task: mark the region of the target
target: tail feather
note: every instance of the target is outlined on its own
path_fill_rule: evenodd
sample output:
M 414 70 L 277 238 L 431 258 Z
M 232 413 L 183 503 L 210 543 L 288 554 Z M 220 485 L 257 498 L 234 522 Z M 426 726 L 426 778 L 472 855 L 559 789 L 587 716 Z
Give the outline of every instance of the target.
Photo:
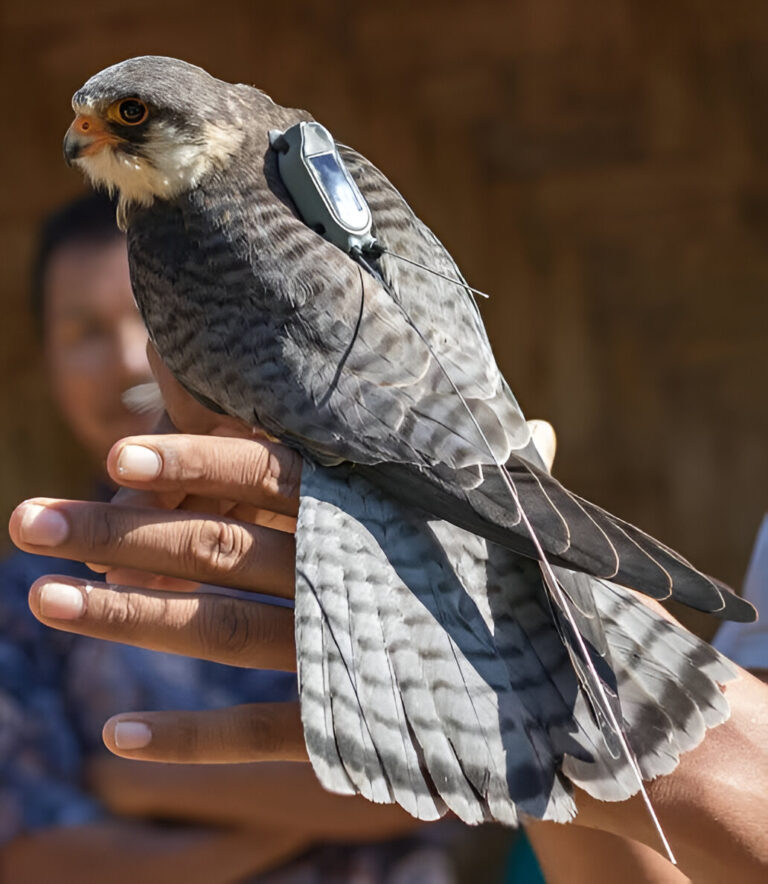
M 618 683 L 625 729 L 644 776 L 649 779 L 668 773 L 675 767 L 681 754 L 694 748 L 703 740 L 706 730 L 725 721 L 729 714 L 729 704 L 720 686 L 735 678 L 736 672 L 730 663 L 709 645 L 674 623 L 655 614 L 630 591 L 608 583 L 595 583 L 595 595 L 611 650 Z
M 295 615 L 296 644 L 300 652 L 297 658 L 298 680 L 301 699 L 301 710 L 305 741 L 319 779 L 330 791 L 340 794 L 356 794 L 358 790 L 346 772 L 338 751 L 330 701 L 330 678 L 328 670 L 328 650 L 324 643 L 324 617 L 322 604 L 306 574 L 299 573 L 296 580 L 305 590 L 296 594 Z
M 297 537 L 296 631 L 303 720 L 310 757 L 323 785 L 334 791 L 358 791 L 376 801 L 398 802 L 418 818 L 432 819 L 449 809 L 469 824 L 491 819 L 514 825 L 521 814 L 567 822 L 575 813 L 572 784 L 603 800 L 624 800 L 640 788 L 632 762 L 614 746 L 610 719 L 580 665 L 559 612 L 552 608 L 536 563 L 460 528 L 408 508 L 380 493 L 362 477 L 316 467 L 304 471 Z M 726 719 L 729 706 L 719 685 L 735 676 L 733 668 L 710 647 L 646 607 L 631 590 L 558 567 L 557 576 L 574 617 L 644 778 L 672 771 L 681 753 L 697 746 L 707 729 Z
M 386 741 L 379 733 L 378 746 L 374 739 L 371 719 L 374 712 L 365 706 L 360 697 L 360 680 L 355 670 L 361 665 L 354 644 L 344 583 L 339 581 L 328 585 L 323 592 L 321 603 L 324 615 L 323 626 L 323 650 L 328 662 L 329 684 L 329 697 L 335 737 L 339 755 L 349 778 L 366 798 L 377 803 L 391 803 L 394 797 L 384 769 L 382 758 Z
M 393 681 L 402 689 L 403 704 L 410 730 L 423 758 L 423 765 L 434 783 L 444 784 L 440 791 L 441 797 L 449 809 L 466 822 L 474 824 L 490 819 L 479 793 L 475 790 L 462 768 L 456 750 L 447 735 L 439 715 L 433 691 L 438 684 L 451 684 L 455 676 L 450 660 L 446 661 L 445 671 L 429 682 L 421 652 L 414 644 L 412 630 L 417 630 L 424 647 L 431 648 L 439 646 L 439 637 L 433 633 L 439 628 L 424 615 L 412 595 L 403 588 L 395 586 L 395 592 L 376 595 L 388 649 Z
M 384 639 L 382 621 L 374 598 L 362 581 L 350 574 L 343 583 L 341 603 L 350 614 L 345 623 L 328 624 L 328 633 L 348 628 L 350 643 L 348 650 L 357 671 L 346 674 L 345 681 L 353 685 L 356 704 L 353 712 L 363 723 L 363 745 L 368 734 L 380 761 L 377 776 L 386 782 L 395 800 L 414 816 L 424 819 L 436 819 L 446 811 L 443 802 L 435 798 L 422 770 L 422 760 L 410 733 L 401 695 L 393 677 Z

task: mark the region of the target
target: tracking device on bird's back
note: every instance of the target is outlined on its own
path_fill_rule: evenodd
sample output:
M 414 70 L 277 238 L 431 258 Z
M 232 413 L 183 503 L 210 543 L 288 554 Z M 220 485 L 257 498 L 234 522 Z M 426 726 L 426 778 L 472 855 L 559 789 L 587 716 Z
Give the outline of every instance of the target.
M 339 155 L 334 139 L 328 130 L 318 122 L 301 122 L 283 131 L 273 130 L 269 133 L 271 147 L 278 153 L 278 169 L 283 182 L 294 202 L 304 223 L 347 253 L 375 250 L 375 239 L 371 234 L 372 218 L 369 206 Z
M 279 174 L 297 208 L 302 221 L 321 236 L 338 247 L 380 281 L 384 282 L 381 272 L 369 262 L 386 255 L 419 268 L 424 271 L 485 298 L 487 294 L 468 285 L 455 267 L 455 276 L 450 276 L 411 258 L 393 252 L 372 235 L 372 214 L 368 204 L 342 159 L 332 135 L 325 127 L 316 122 L 300 122 L 283 131 L 273 130 L 269 132 L 270 145 L 277 152 Z

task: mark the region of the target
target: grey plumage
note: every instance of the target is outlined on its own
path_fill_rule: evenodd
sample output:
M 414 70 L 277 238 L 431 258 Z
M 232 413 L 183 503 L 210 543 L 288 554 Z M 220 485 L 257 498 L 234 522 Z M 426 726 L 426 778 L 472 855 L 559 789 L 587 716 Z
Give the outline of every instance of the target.
M 296 590 L 297 633 L 305 731 L 312 735 L 321 720 L 326 729 L 322 740 L 308 738 L 308 747 L 320 779 L 329 788 L 340 791 L 339 778 L 366 753 L 359 739 L 354 754 L 346 741 L 339 761 L 328 766 L 328 746 L 334 751 L 334 706 L 327 720 L 327 685 L 322 679 L 317 654 L 340 664 L 349 681 L 343 694 L 355 705 L 361 730 L 381 727 L 382 704 L 364 701 L 382 688 L 357 666 L 370 653 L 355 621 L 378 613 L 390 663 L 376 674 L 392 673 L 425 767 L 448 807 L 468 822 L 480 822 L 484 814 L 514 824 L 518 812 L 565 822 L 575 814 L 571 783 L 604 800 L 623 800 L 639 787 L 624 758 L 610 756 L 553 621 L 536 567 L 505 548 L 398 503 L 353 473 L 341 481 L 333 470 L 318 468 L 305 471 L 298 531 L 301 547 Z M 652 612 L 628 590 L 607 582 L 590 580 L 596 611 L 605 634 L 605 650 L 618 685 L 623 724 L 646 779 L 671 772 L 681 754 L 699 744 L 706 730 L 728 718 L 728 705 L 719 685 L 735 677 L 734 669 L 709 645 Z M 304 633 L 307 618 L 338 607 L 331 599 L 348 588 L 343 619 L 327 614 L 323 651 L 309 645 Z M 411 769 L 403 756 L 395 769 L 403 775 Z M 376 792 L 371 788 L 360 790 L 374 800 Z
M 111 117 L 113 104 L 128 96 L 147 104 L 148 118 L 141 127 L 112 126 L 115 148 L 136 164 L 137 174 L 89 165 L 70 138 L 65 150 L 97 181 L 120 186 L 136 299 L 159 354 L 183 385 L 206 404 L 268 430 L 306 457 L 297 540 L 296 632 L 303 721 L 310 757 L 327 788 L 400 803 L 416 816 L 433 819 L 449 808 L 468 822 L 496 819 L 514 824 L 520 812 L 563 821 L 573 816 L 572 782 L 609 801 L 627 797 L 638 787 L 611 717 L 622 723 L 645 777 L 666 773 L 728 712 L 719 684 L 734 676 L 731 667 L 708 646 L 644 608 L 624 586 L 735 619 L 753 619 L 753 608 L 646 534 L 570 493 L 548 474 L 532 444 L 521 410 L 496 367 L 480 315 L 451 257 L 380 172 L 348 147 L 340 151 L 372 210 L 375 234 L 389 251 L 426 265 L 458 284 L 437 277 L 384 253 L 370 273 L 302 223 L 279 177 L 266 133 L 311 118 L 305 112 L 281 108 L 258 90 L 223 83 L 180 61 L 144 57 L 98 73 L 74 96 L 78 112 Z M 509 480 L 540 541 L 564 595 L 546 593 L 531 536 L 507 484 Z M 587 658 L 573 624 L 587 643 Z

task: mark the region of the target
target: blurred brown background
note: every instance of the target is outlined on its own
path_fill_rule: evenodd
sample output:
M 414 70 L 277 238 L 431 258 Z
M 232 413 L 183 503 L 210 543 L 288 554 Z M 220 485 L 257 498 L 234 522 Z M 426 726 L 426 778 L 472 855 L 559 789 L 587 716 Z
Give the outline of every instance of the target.
M 5 1 L 2 6 L 3 184 L 0 193 L 3 304 L 0 336 L 0 507 L 3 517 L 25 495 L 85 494 L 87 469 L 53 413 L 43 385 L 39 354 L 26 306 L 28 266 L 36 224 L 44 212 L 82 187 L 77 173 L 64 168 L 60 141 L 70 120 L 69 96 L 88 76 L 110 63 L 135 54 L 169 54 L 200 64 L 221 78 L 256 83 L 282 103 L 307 107 L 342 140 L 360 149 L 385 171 L 453 252 L 472 284 L 494 295 L 483 307 L 500 363 L 529 416 L 548 417 L 560 433 L 557 473 L 570 487 L 653 532 L 708 570 L 738 584 L 758 521 L 768 502 L 767 414 L 768 276 L 768 8 L 765 3 L 712 0 L 500 0 L 355 3 L 344 0 L 216 0 Z

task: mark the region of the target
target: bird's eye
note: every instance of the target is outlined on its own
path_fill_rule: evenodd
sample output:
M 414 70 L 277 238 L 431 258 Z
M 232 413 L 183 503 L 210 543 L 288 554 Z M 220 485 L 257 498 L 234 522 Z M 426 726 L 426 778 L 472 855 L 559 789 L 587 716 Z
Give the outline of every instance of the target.
M 137 125 L 143 122 L 147 118 L 148 112 L 147 106 L 141 100 L 133 98 L 121 100 L 117 105 L 116 110 L 120 122 L 127 125 Z

